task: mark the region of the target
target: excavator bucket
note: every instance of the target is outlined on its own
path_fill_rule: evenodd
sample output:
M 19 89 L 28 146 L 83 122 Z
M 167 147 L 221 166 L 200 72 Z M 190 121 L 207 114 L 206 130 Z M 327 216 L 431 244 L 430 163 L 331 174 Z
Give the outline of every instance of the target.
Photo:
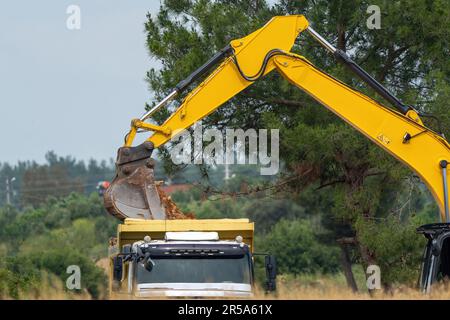
M 121 147 L 118 151 L 116 165 L 116 176 L 104 194 L 104 200 L 105 206 L 110 214 L 122 220 L 126 218 L 153 219 L 167 219 L 164 206 L 161 202 L 160 194 L 154 180 L 154 161 L 150 157 L 154 148 L 152 142 L 145 142 L 137 147 Z

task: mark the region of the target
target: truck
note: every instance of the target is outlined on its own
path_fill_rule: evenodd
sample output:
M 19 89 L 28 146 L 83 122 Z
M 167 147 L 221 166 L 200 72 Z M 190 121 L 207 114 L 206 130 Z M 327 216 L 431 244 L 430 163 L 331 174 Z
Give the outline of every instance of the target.
M 162 297 L 202 297 L 206 298 L 219 297 L 248 298 L 253 295 L 255 285 L 254 264 L 254 256 L 259 254 L 254 252 L 254 223 L 246 219 L 197 219 L 151 220 L 128 218 L 118 225 L 117 240 L 110 248 L 110 270 L 109 277 L 111 299 L 140 299 Z M 266 288 L 269 292 L 275 289 L 276 269 L 274 257 L 266 254 L 265 259 L 266 277 L 267 275 Z

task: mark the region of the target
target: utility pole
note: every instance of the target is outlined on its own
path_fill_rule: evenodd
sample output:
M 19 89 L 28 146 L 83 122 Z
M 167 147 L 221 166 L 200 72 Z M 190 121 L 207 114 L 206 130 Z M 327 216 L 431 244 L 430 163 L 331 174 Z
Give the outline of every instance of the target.
M 6 178 L 6 203 L 7 205 L 11 205 L 11 200 L 12 186 L 12 182 L 16 180 L 16 178 L 14 177 L 10 179 L 8 178 Z
M 226 181 L 230 179 L 229 168 L 229 167 L 228 163 L 225 163 L 225 173 L 224 180 Z

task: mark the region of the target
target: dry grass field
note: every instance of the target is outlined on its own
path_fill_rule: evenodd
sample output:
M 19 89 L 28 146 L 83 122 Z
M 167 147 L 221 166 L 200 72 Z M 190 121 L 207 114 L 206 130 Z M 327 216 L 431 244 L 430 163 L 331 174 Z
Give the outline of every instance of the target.
M 397 287 L 388 292 L 377 290 L 373 293 L 369 294 L 364 285 L 364 275 L 360 272 L 355 272 L 355 276 L 360 291 L 356 293 L 347 287 L 345 280 L 342 274 L 338 274 L 331 276 L 315 275 L 307 275 L 296 277 L 286 277 L 282 275 L 278 277 L 276 293 L 271 294 L 267 294 L 259 286 L 255 290 L 255 295 L 251 299 L 256 299 L 311 300 L 450 300 L 450 284 L 444 284 L 434 287 L 431 293 L 427 294 L 423 294 L 420 290 L 410 287 Z M 90 295 L 86 292 L 76 293 L 64 289 L 64 283 L 54 276 L 47 275 L 43 284 L 39 290 L 24 294 L 20 294 L 20 299 L 29 300 L 87 300 L 91 299 Z M 102 259 L 96 264 L 106 270 L 108 269 L 107 259 Z M 102 296 L 106 298 L 109 297 L 105 291 Z M 116 299 L 122 299 L 123 297 L 116 297 Z
M 287 284 L 279 283 L 276 294 L 267 294 L 262 290 L 257 288 L 253 299 L 264 300 L 280 299 L 287 300 L 450 300 L 450 287 L 446 285 L 435 287 L 430 294 L 424 294 L 417 289 L 404 287 L 395 289 L 388 293 L 378 290 L 371 295 L 366 290 L 361 290 L 356 294 L 349 289 L 335 284 L 324 284 L 320 286 L 316 286 L 295 284 Z M 88 293 L 75 294 L 64 289 L 62 284 L 56 281 L 47 284 L 37 292 L 20 295 L 20 299 L 31 300 L 37 299 L 40 300 L 70 300 L 74 299 L 79 300 L 88 300 L 91 298 Z
M 264 300 L 280 299 L 287 300 L 450 300 L 450 288 L 437 288 L 431 293 L 426 295 L 415 289 L 407 288 L 397 289 L 390 293 L 378 292 L 372 295 L 366 292 L 354 293 L 350 290 L 339 287 L 317 288 L 305 287 L 294 289 L 290 287 L 279 286 L 277 294 L 266 294 L 261 290 L 257 290 L 255 296 L 251 299 Z M 21 295 L 20 299 L 29 300 L 89 300 L 90 296 L 86 293 L 78 294 L 74 294 L 61 289 L 63 287 L 51 285 L 35 293 Z
M 395 289 L 391 292 L 387 293 L 381 291 L 377 291 L 371 295 L 367 291 L 362 291 L 358 293 L 354 293 L 350 289 L 337 286 L 324 288 L 310 287 L 301 287 L 296 288 L 291 286 L 279 286 L 277 294 L 271 295 L 267 295 L 260 291 L 255 294 L 255 299 L 273 299 L 296 300 L 450 300 L 450 287 L 435 288 L 430 294 L 424 294 L 417 289 L 409 288 L 401 288 Z

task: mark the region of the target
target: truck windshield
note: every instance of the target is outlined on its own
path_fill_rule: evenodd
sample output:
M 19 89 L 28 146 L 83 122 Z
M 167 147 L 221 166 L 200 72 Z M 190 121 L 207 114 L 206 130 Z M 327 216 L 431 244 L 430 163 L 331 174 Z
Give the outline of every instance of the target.
M 137 283 L 231 283 L 250 284 L 251 275 L 250 270 L 249 257 L 245 255 L 240 258 L 216 258 L 212 259 L 202 258 L 187 258 L 153 259 L 155 264 L 152 271 L 147 271 L 141 263 L 137 264 L 136 277 Z

